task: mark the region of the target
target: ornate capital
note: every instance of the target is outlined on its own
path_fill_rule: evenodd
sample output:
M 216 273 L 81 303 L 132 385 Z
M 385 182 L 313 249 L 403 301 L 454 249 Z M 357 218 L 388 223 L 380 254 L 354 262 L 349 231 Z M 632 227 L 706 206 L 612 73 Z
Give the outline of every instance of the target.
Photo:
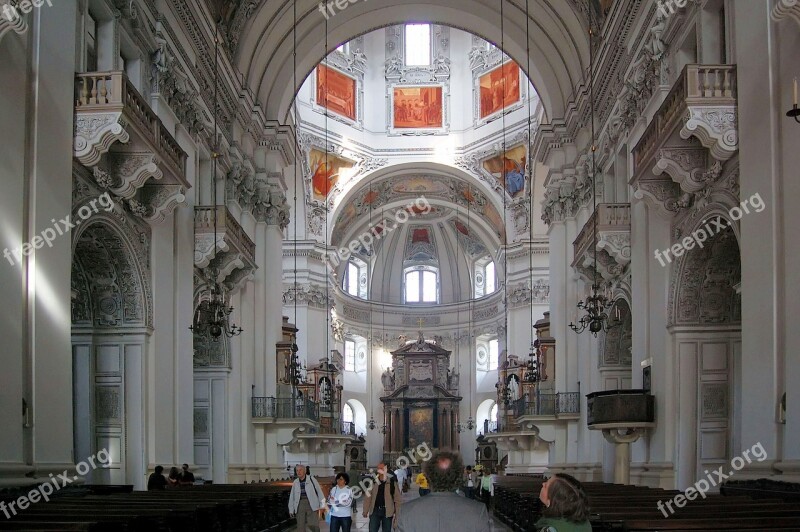
M 327 294 L 325 289 L 313 284 L 299 285 L 295 289 L 294 285 L 290 285 L 284 290 L 283 297 L 283 301 L 284 305 L 291 305 L 295 303 L 311 307 L 325 309 L 327 305 L 334 305 L 333 294 Z M 347 316 L 346 307 L 345 314 Z
M 275 186 L 269 184 L 265 181 L 260 181 L 257 185 L 257 196 L 254 202 L 253 214 L 259 222 L 277 226 L 282 230 L 288 227 L 290 219 L 290 209 L 284 193 Z

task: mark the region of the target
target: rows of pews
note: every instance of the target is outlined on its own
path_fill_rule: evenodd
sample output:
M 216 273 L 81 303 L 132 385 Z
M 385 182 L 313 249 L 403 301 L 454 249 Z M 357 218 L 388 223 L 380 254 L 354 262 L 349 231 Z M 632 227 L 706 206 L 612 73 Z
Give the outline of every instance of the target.
M 588 482 L 583 483 L 589 498 L 592 528 L 594 532 L 677 531 L 764 530 L 800 531 L 800 507 L 796 500 L 785 499 L 766 493 L 743 493 L 743 489 L 722 491 L 728 495 L 708 494 L 705 499 L 698 497 L 679 508 L 673 504 L 674 514 L 665 509 L 669 517 L 665 517 L 657 505 L 660 500 L 663 506 L 681 491 L 642 487 Z M 543 477 L 499 477 L 495 492 L 494 515 L 514 530 L 521 532 L 536 531 L 535 524 L 541 515 L 542 505 L 538 498 Z
M 276 532 L 293 528 L 297 522 L 288 513 L 289 482 L 253 484 L 189 486 L 161 491 L 133 492 L 130 486 L 87 486 L 76 488 L 66 488 L 54 495 L 48 503 L 42 501 L 32 505 L 8 519 L 0 512 L 0 530 L 34 531 L 78 531 L 105 532 L 109 531 L 134 532 L 184 532 L 261 531 Z M 0 494 L 0 499 L 9 503 L 13 498 L 8 494 Z

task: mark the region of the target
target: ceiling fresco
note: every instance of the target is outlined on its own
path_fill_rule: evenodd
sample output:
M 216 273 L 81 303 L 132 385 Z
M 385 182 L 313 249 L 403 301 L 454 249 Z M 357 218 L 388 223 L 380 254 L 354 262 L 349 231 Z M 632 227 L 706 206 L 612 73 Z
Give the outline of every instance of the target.
M 433 199 L 446 201 L 467 210 L 470 216 L 483 219 L 491 228 L 501 242 L 505 236 L 503 217 L 484 193 L 474 186 L 454 177 L 425 175 L 411 175 L 383 179 L 366 185 L 341 206 L 335 220 L 331 238 L 332 243 L 337 244 L 341 241 L 359 218 L 384 211 L 384 218 L 392 217 L 398 209 L 388 210 L 384 209 L 387 204 L 408 200 L 406 208 L 409 214 L 417 215 L 413 201 L 424 197 L 429 201 Z M 445 206 L 433 206 L 430 212 L 421 216 L 428 219 L 435 219 L 449 214 Z

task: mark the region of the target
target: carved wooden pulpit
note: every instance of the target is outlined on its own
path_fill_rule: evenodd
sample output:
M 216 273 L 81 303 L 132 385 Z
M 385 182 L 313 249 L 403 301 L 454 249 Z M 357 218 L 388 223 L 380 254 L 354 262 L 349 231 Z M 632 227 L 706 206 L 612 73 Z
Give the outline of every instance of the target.
M 450 371 L 450 352 L 433 343 L 425 341 L 421 331 L 419 339 L 392 352 L 393 363 L 391 371 L 385 372 L 383 381 L 385 394 L 381 399 L 384 405 L 384 459 L 391 463 L 408 448 L 425 443 L 432 448 L 459 451 L 459 440 L 456 428 L 459 418 L 459 404 L 462 399 L 458 394 L 458 375 Z

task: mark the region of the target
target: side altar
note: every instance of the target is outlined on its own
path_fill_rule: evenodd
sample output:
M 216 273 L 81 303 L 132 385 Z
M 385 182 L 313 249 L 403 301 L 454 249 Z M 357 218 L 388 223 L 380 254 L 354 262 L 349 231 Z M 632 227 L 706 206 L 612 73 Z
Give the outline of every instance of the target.
M 408 448 L 425 443 L 432 448 L 459 451 L 459 440 L 456 427 L 459 421 L 459 404 L 462 399 L 458 394 L 459 375 L 449 368 L 451 352 L 434 343 L 426 341 L 420 331 L 418 341 L 409 343 L 392 352 L 392 367 L 387 369 L 382 376 L 384 395 L 380 398 L 384 406 L 384 460 L 391 464 Z

